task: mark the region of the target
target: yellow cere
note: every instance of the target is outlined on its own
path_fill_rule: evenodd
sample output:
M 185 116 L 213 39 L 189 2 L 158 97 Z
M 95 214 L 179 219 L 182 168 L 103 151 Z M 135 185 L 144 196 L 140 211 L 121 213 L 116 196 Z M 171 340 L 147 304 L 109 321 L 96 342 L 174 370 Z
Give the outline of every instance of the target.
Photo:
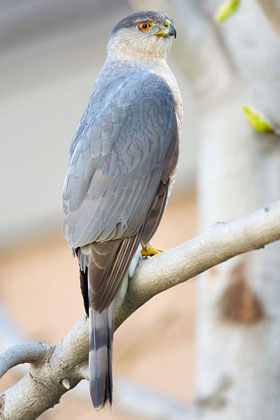
M 163 24 L 165 28 L 169 28 L 169 27 L 171 23 L 169 19 L 165 19 Z M 167 37 L 166 33 L 164 31 L 160 31 L 158 32 L 154 35 L 160 36 Z
M 238 0 L 226 0 L 225 2 L 221 4 L 221 5 L 218 9 L 216 14 L 215 15 L 215 20 L 220 23 L 227 19 L 230 16 L 237 10 L 240 4 L 240 1 Z

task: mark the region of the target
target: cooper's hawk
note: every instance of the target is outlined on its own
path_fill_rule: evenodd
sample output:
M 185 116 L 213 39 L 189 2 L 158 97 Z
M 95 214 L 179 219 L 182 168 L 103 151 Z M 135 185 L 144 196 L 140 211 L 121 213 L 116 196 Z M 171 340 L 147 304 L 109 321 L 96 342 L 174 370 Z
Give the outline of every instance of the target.
M 86 311 L 89 317 L 90 337 L 89 370 L 91 397 L 95 408 L 100 409 L 107 401 L 112 402 L 112 349 L 114 304 L 120 306 L 125 296 L 128 278 L 132 276 L 140 257 L 139 245 L 147 245 L 157 229 L 165 207 L 169 189 L 174 176 L 178 155 L 178 139 L 182 116 L 181 96 L 175 79 L 166 62 L 167 55 L 176 32 L 171 20 L 165 13 L 154 11 L 144 11 L 129 16 L 120 21 L 112 30 L 108 43 L 106 60 L 92 91 L 88 105 L 82 117 L 71 145 L 63 196 L 63 224 L 65 236 L 79 261 L 81 286 Z

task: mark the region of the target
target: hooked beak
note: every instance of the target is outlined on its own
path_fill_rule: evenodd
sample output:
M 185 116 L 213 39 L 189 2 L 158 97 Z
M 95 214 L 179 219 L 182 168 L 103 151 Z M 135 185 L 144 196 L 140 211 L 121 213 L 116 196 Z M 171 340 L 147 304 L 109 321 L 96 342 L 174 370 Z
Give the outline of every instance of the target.
M 173 36 L 176 38 L 176 30 L 173 24 L 168 20 L 166 20 L 164 25 L 165 27 L 166 28 L 156 33 L 155 35 L 160 36 L 166 37 Z

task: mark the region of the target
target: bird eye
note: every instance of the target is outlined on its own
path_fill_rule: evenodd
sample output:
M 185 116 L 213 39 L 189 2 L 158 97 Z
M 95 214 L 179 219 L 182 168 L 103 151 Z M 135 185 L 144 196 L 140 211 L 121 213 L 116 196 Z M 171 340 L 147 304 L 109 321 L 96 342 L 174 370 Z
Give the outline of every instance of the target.
M 139 30 L 143 31 L 147 31 L 152 25 L 151 26 L 150 22 L 146 21 L 144 22 L 140 22 L 138 26 Z

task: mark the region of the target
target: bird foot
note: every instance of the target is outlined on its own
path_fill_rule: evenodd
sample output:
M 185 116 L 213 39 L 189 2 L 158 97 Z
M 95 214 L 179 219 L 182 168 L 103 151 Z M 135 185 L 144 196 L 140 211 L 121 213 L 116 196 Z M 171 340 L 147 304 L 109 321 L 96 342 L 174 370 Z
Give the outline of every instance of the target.
M 141 253 L 142 257 L 151 257 L 160 253 L 164 251 L 155 247 L 150 244 L 146 245 L 148 246 L 142 246 L 142 248 Z

